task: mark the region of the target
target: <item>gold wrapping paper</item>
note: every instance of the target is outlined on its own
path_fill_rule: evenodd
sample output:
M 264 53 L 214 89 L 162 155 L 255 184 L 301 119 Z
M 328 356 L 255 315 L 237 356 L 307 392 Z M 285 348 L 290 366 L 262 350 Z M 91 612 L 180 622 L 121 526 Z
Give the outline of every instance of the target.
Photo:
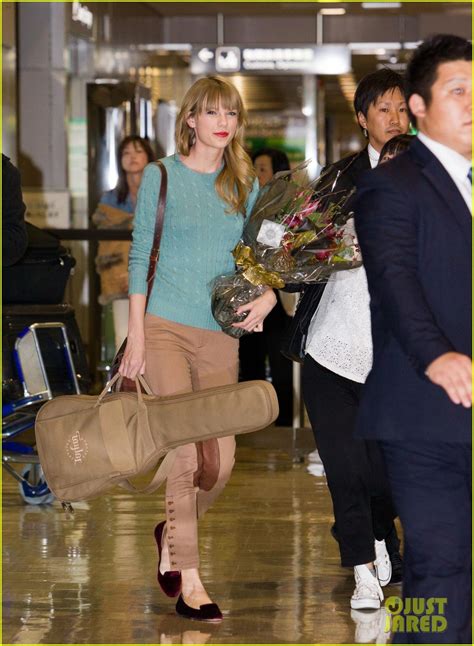
M 261 286 L 265 285 L 274 288 L 281 288 L 285 286 L 284 282 L 276 273 L 268 271 L 261 264 L 257 263 L 252 249 L 241 242 L 240 241 L 233 251 L 233 255 L 237 266 L 243 268 L 243 275 L 249 282 L 255 286 Z

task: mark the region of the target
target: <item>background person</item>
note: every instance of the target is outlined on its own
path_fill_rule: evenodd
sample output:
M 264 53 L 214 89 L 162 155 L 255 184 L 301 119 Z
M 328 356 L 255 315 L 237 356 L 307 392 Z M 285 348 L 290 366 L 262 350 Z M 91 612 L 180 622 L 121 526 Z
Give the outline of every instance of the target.
M 280 412 L 275 424 L 281 426 L 291 426 L 293 414 L 292 407 L 292 363 L 280 353 L 280 348 L 283 335 L 291 320 L 282 303 L 280 292 L 276 290 L 277 303 L 265 320 L 262 333 L 243 336 L 240 340 L 239 351 L 240 380 L 245 381 L 257 379 L 267 379 L 266 363 L 268 358 L 271 380 L 278 397 Z M 284 152 L 271 148 L 266 148 L 253 153 L 252 158 L 260 187 L 268 183 L 276 172 L 290 169 L 288 157 Z
M 236 382 L 238 369 L 238 340 L 223 333 L 212 315 L 209 285 L 215 277 L 235 270 L 232 251 L 242 235 L 245 214 L 250 212 L 259 191 L 252 164 L 242 145 L 246 114 L 240 95 L 234 86 L 223 78 L 215 76 L 198 80 L 186 93 L 176 124 L 177 153 L 162 160 L 168 175 L 168 187 L 158 267 L 146 312 L 146 277 L 154 232 L 156 208 L 161 181 L 161 171 L 154 163 L 146 168 L 139 192 L 130 258 L 130 309 L 128 343 L 119 372 L 130 379 L 143 372 L 154 392 L 163 396 L 194 391 Z M 159 554 L 158 579 L 164 592 L 170 596 L 180 595 L 176 607 L 177 613 L 189 618 L 207 621 L 220 621 L 222 615 L 217 605 L 211 601 L 200 578 L 197 521 L 221 492 L 230 476 L 234 463 L 235 437 L 217 439 L 218 471 L 214 485 L 206 490 L 199 486 L 197 446 L 193 444 L 180 447 L 166 485 L 166 522 L 159 523 L 155 530 Z M 270 288 L 262 296 L 238 309 L 238 313 L 247 312 L 246 320 L 235 325 L 249 331 L 260 331 L 265 317 L 275 304 L 276 297 Z
M 385 143 L 380 152 L 379 165 L 386 162 L 404 152 L 408 150 L 413 140 L 413 135 L 407 134 L 402 134 L 394 137 Z
M 136 135 L 131 135 L 124 138 L 119 145 L 117 153 L 118 179 L 117 186 L 103 194 L 92 218 L 98 228 L 111 229 L 132 229 L 133 217 L 136 205 L 137 196 L 143 172 L 147 164 L 154 160 L 155 156 L 150 144 L 147 140 Z M 118 350 L 126 336 L 128 321 L 128 258 L 131 242 L 124 240 L 99 241 L 96 266 L 101 278 L 101 293 L 98 301 L 103 305 L 112 304 L 114 326 L 115 346 Z
M 472 422 L 471 298 L 472 220 L 472 45 L 458 36 L 438 35 L 425 41 L 415 52 L 406 72 L 408 105 L 419 132 L 408 152 L 360 178 L 355 205 L 356 228 L 366 268 L 371 301 L 374 361 L 361 401 L 356 432 L 363 439 L 380 441 L 395 503 L 403 526 L 405 546 L 403 597 L 409 599 L 446 598 L 445 615 L 447 626 L 443 632 L 417 632 L 395 633 L 394 643 L 471 643 L 471 444 Z
M 401 579 L 401 564 L 398 539 L 393 521 L 395 514 L 381 454 L 376 442 L 356 439 L 353 434 L 357 411 L 364 383 L 372 363 L 372 349 L 369 300 L 364 267 L 340 272 L 325 286 L 317 286 L 303 297 L 313 299 L 313 314 L 308 330 L 302 378 L 304 399 L 321 459 L 325 470 L 334 510 L 335 522 L 333 533 L 338 540 L 342 567 L 353 567 L 356 586 L 350 602 L 353 609 L 379 608 L 383 599 L 382 586 Z M 408 132 L 409 121 L 401 77 L 387 68 L 368 75 L 361 80 L 355 93 L 354 106 L 359 123 L 369 141 L 366 149 L 327 168 L 328 184 L 335 184 L 333 190 L 351 188 L 362 171 L 377 164 L 382 146 L 395 135 Z

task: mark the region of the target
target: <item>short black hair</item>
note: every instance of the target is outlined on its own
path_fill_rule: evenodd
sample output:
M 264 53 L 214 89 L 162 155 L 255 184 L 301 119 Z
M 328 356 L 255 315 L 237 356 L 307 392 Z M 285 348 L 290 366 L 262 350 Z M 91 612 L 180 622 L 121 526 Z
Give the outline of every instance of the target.
M 272 166 L 273 174 L 290 169 L 290 163 L 288 157 L 284 152 L 274 148 L 262 148 L 252 153 L 251 157 L 253 162 L 259 157 L 264 155 L 270 157 Z
M 361 112 L 366 118 L 370 104 L 375 104 L 378 98 L 389 91 L 393 91 L 398 88 L 404 96 L 405 90 L 403 77 L 396 72 L 388 68 L 382 68 L 363 77 L 357 87 L 354 97 L 354 109 L 357 116 Z
M 379 160 L 382 161 L 385 155 L 390 155 L 394 157 L 398 155 L 407 150 L 410 146 L 415 136 L 408 134 L 401 134 L 391 138 L 385 143 L 380 152 Z
M 406 72 L 406 92 L 407 100 L 414 94 L 419 94 L 428 107 L 431 102 L 431 89 L 437 77 L 439 64 L 460 60 L 472 61 L 472 44 L 467 40 L 458 36 L 447 34 L 437 34 L 428 38 L 417 48 L 408 64 Z M 411 122 L 416 123 L 414 116 L 410 112 Z

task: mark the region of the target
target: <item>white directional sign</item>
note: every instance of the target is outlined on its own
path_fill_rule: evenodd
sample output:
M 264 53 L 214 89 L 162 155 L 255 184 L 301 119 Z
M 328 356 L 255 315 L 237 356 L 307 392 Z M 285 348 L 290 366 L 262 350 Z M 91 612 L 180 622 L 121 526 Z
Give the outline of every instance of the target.
M 241 63 L 241 55 L 239 47 L 222 47 L 224 46 L 216 48 L 216 57 L 215 64 L 217 72 L 236 72 L 240 71 Z
M 191 70 L 193 74 L 232 73 L 238 72 L 246 73 L 305 74 L 332 75 L 344 74 L 351 70 L 351 55 L 349 47 L 342 45 L 327 45 L 314 46 L 296 46 L 276 47 L 248 46 L 242 48 L 235 46 L 206 47 L 192 50 Z
M 214 51 L 212 51 L 206 47 L 206 48 L 201 48 L 197 55 L 200 60 L 204 63 L 207 63 L 214 58 Z

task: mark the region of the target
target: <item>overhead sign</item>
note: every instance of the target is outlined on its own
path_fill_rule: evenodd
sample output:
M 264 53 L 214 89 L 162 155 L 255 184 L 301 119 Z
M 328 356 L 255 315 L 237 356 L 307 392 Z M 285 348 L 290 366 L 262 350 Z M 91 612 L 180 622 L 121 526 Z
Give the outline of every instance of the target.
M 317 45 L 319 46 L 271 47 L 245 47 L 229 46 L 192 48 L 191 70 L 192 74 L 233 73 L 258 73 L 335 75 L 347 73 L 351 68 L 351 55 L 349 47 L 342 45 Z
M 69 10 L 67 14 L 67 28 L 69 33 L 84 40 L 91 42 L 94 40 L 96 29 L 97 16 L 98 8 L 92 3 L 88 5 L 82 2 L 72 2 L 67 5 L 69 5 Z
M 71 16 L 73 21 L 77 22 L 86 27 L 87 29 L 92 30 L 93 24 L 93 14 L 86 5 L 79 2 L 72 2 L 72 12 Z
M 239 47 L 219 47 L 216 49 L 215 60 L 215 67 L 217 72 L 236 72 L 240 71 L 241 65 L 241 55 Z
M 199 59 L 202 63 L 206 64 L 210 61 L 215 58 L 215 54 L 214 50 L 212 51 L 206 47 L 201 49 L 200 49 L 197 55 Z

